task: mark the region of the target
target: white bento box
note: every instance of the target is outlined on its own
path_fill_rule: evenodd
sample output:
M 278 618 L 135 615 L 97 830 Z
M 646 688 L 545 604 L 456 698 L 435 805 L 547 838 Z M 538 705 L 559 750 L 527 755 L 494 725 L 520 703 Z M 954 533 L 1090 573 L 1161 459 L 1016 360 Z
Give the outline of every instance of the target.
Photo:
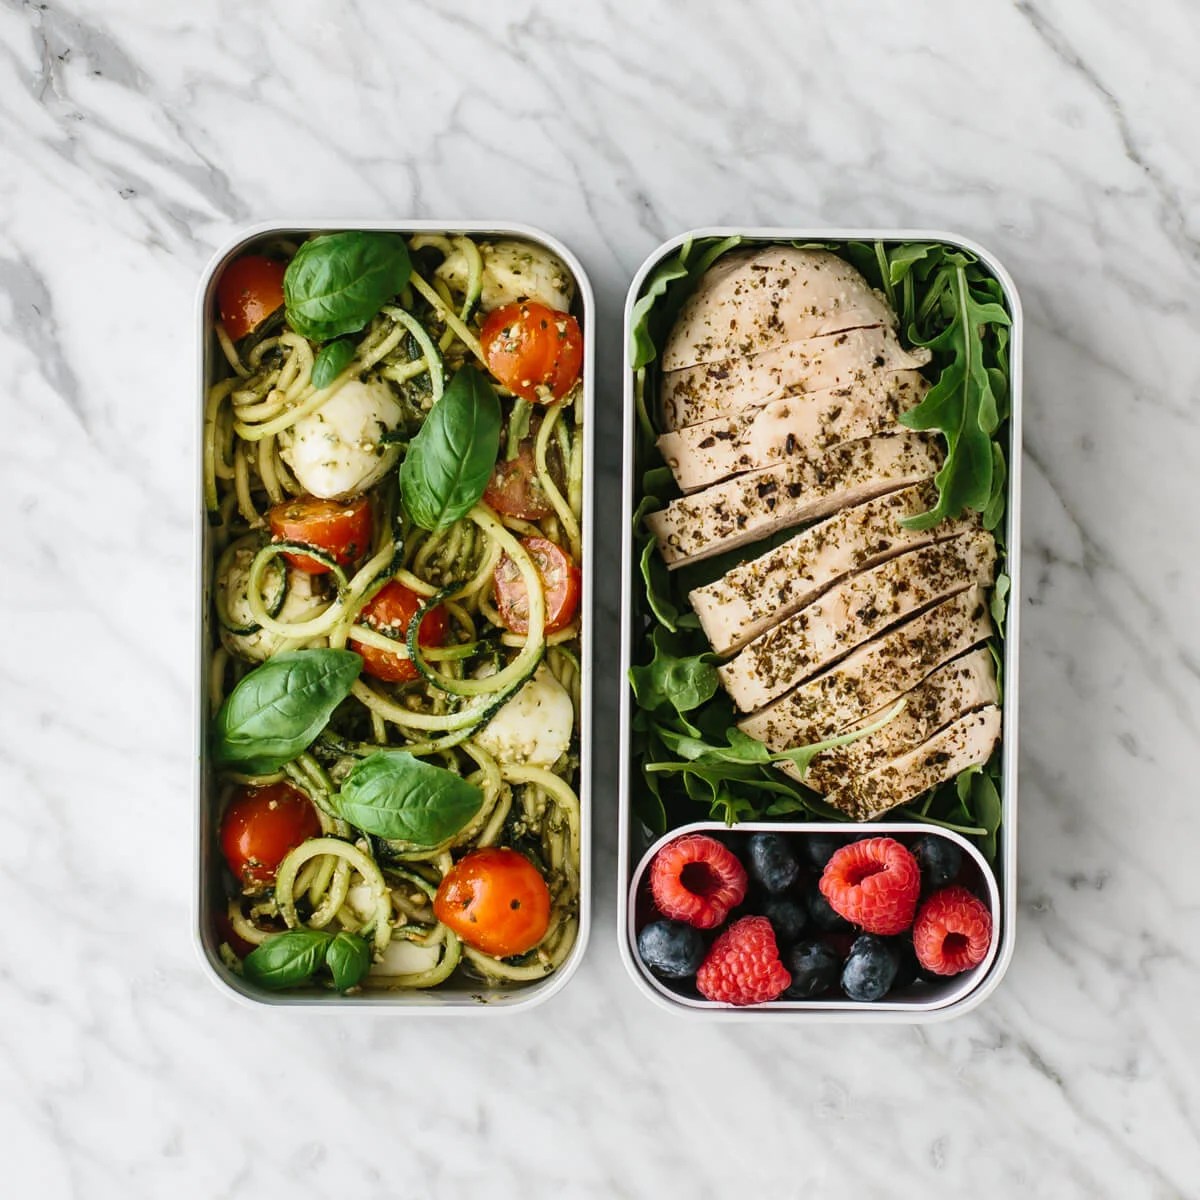
M 1011 276 L 989 250 L 959 235 L 929 230 L 713 227 L 691 230 L 660 245 L 646 258 L 630 285 L 625 306 L 622 543 L 621 676 L 617 934 L 623 961 L 637 989 L 654 1002 L 694 1018 L 751 1021 L 788 1017 L 801 1021 L 922 1023 L 948 1018 L 976 1007 L 997 987 L 1010 962 L 1015 942 L 1016 899 L 1018 702 L 1019 666 L 1021 447 L 1023 316 L 1019 297 Z M 859 833 L 939 832 L 959 843 L 979 866 L 997 934 L 985 963 L 963 975 L 923 990 L 920 999 L 866 1003 L 830 998 L 737 1008 L 688 997 L 652 975 L 639 961 L 636 948 L 636 897 L 643 872 L 658 847 L 685 832 L 725 830 L 726 826 L 706 821 L 691 822 L 653 840 L 632 811 L 632 792 L 640 783 L 631 749 L 632 691 L 627 681 L 636 634 L 635 588 L 638 584 L 632 517 L 640 499 L 640 473 L 636 459 L 635 373 L 631 359 L 632 312 L 649 275 L 660 262 L 688 241 L 736 236 L 747 242 L 817 243 L 832 246 L 844 242 L 939 243 L 970 252 L 1000 284 L 1010 316 L 1010 408 L 1005 532 L 1010 586 L 1004 645 L 1001 806 L 1002 816 L 994 871 L 971 844 L 956 834 L 906 822 L 842 823 L 748 823 L 732 826 L 730 832 L 774 831 Z
M 196 309 L 198 386 L 195 430 L 196 530 L 195 583 L 197 643 L 194 727 L 195 751 L 193 828 L 195 837 L 192 926 L 201 960 L 216 985 L 239 1000 L 253 1004 L 331 1011 L 358 1010 L 426 1016 L 488 1014 L 532 1008 L 558 992 L 577 970 L 586 948 L 591 924 L 591 769 L 594 540 L 593 535 L 593 483 L 595 302 L 590 282 L 582 264 L 563 244 L 540 230 L 519 224 L 466 221 L 299 221 L 266 222 L 243 230 L 214 255 L 202 276 Z M 576 941 L 564 965 L 544 979 L 519 985 L 493 986 L 454 977 L 434 990 L 424 991 L 369 991 L 348 997 L 317 988 L 288 992 L 266 992 L 250 987 L 221 961 L 213 920 L 216 901 L 222 897 L 221 858 L 216 829 L 215 796 L 207 747 L 209 713 L 207 664 L 212 644 L 211 559 L 202 490 L 202 429 L 205 393 L 221 360 L 213 326 L 214 294 L 222 270 L 234 257 L 272 238 L 352 230 L 390 232 L 405 235 L 423 233 L 467 234 L 483 238 L 516 238 L 543 245 L 569 266 L 578 289 L 574 310 L 584 334 L 583 405 L 585 436 L 583 476 L 580 725 L 579 794 L 581 834 L 579 921 Z

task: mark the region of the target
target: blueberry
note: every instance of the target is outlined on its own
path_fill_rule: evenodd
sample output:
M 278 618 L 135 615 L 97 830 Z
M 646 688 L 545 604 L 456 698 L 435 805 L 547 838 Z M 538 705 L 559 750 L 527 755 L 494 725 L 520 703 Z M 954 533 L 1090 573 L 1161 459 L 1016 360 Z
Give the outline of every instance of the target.
M 805 890 L 805 899 L 811 921 L 816 929 L 826 932 L 831 932 L 852 929 L 851 923 L 835 912 L 819 889 L 818 883 L 814 879 Z
M 899 957 L 894 947 L 887 940 L 871 934 L 864 934 L 856 938 L 852 946 L 841 975 L 842 988 L 850 999 L 865 1002 L 878 1001 L 885 996 L 893 984 L 899 965 Z
M 777 833 L 761 832 L 750 835 L 748 845 L 748 858 L 750 875 L 769 893 L 783 893 L 798 879 L 800 868 L 786 839 Z
M 958 876 L 962 863 L 962 851 L 958 845 L 946 838 L 931 834 L 918 837 L 909 848 L 916 858 L 921 871 L 923 884 L 927 890 L 936 890 L 945 886 Z
M 907 988 L 916 981 L 920 972 L 920 966 L 911 939 L 903 935 L 892 939 L 891 944 L 898 960 L 898 966 L 896 974 L 893 980 L 891 990 L 896 991 Z
M 846 844 L 846 840 L 842 835 L 824 834 L 809 834 L 803 836 L 802 841 L 805 858 L 809 865 L 818 872 L 822 871 L 834 853 Z
M 782 995 L 787 999 L 807 999 L 821 994 L 830 989 L 837 981 L 841 965 L 840 959 L 832 949 L 823 943 L 814 941 L 803 941 L 790 948 L 784 955 L 784 962 L 792 977 L 792 982 Z
M 799 900 L 790 896 L 767 896 L 760 905 L 761 912 L 769 919 L 776 935 L 777 942 L 782 945 L 795 942 L 804 930 L 808 922 L 808 914 L 806 906 Z
M 704 958 L 705 948 L 703 937 L 696 928 L 677 921 L 659 920 L 645 926 L 638 935 L 638 950 L 643 962 L 658 974 L 668 978 L 686 978 L 696 972 Z

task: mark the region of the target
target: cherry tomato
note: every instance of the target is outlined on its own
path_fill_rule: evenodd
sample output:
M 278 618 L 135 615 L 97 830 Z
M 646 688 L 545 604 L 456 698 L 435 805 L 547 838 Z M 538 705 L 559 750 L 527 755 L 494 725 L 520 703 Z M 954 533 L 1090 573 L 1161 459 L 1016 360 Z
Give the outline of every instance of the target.
M 236 794 L 222 818 L 220 837 L 223 852 L 232 873 L 247 889 L 273 882 L 278 865 L 290 850 L 309 839 L 321 835 L 321 826 L 316 811 L 307 796 L 287 782 L 282 781 L 263 787 L 243 787 Z
M 581 573 L 564 550 L 547 539 L 539 537 L 522 538 L 521 544 L 531 558 L 541 580 L 546 608 L 545 633 L 552 633 L 562 629 L 571 623 L 578 608 L 581 590 Z M 515 562 L 505 553 L 496 568 L 493 583 L 495 599 L 502 621 L 510 631 L 521 635 L 528 632 L 528 596 L 524 580 Z
M 401 640 L 406 639 L 409 626 L 423 602 L 423 598 L 402 584 L 394 581 L 389 583 L 361 610 L 360 619 L 371 628 Z M 372 646 L 365 645 L 352 639 L 349 645 L 364 658 L 364 671 L 371 676 L 389 682 L 408 682 L 418 678 L 419 672 L 411 660 Z M 448 631 L 448 617 L 443 606 L 437 605 L 424 616 L 418 631 L 418 644 L 423 647 L 441 646 L 444 642 Z
M 243 959 L 254 949 L 254 945 L 244 940 L 241 936 L 237 934 L 227 913 L 219 910 L 215 915 L 215 926 L 218 944 L 222 942 L 227 943 L 238 958 Z
M 552 514 L 554 510 L 538 481 L 532 439 L 521 441 L 517 456 L 510 461 L 503 450 L 483 495 L 484 502 L 500 513 L 526 520 L 537 521 Z
M 480 338 L 489 369 L 496 379 L 516 394 L 532 401 L 548 402 L 562 398 L 578 380 L 583 360 L 582 336 L 577 320 L 569 314 L 555 311 L 533 300 L 503 306 L 491 312 L 483 325 Z
M 299 542 L 323 551 L 343 566 L 348 566 L 362 556 L 370 542 L 372 523 L 370 500 L 365 496 L 345 501 L 303 496 L 276 504 L 268 511 L 268 521 L 274 540 Z M 308 556 L 286 553 L 282 556 L 293 566 L 312 575 L 326 574 L 331 569 L 325 564 Z
M 241 339 L 284 304 L 283 283 L 285 268 L 283 263 L 258 255 L 247 255 L 235 260 L 223 272 L 217 287 L 217 298 L 219 314 L 228 336 L 234 341 Z
M 534 948 L 547 933 L 551 904 L 549 890 L 539 870 L 523 854 L 508 848 L 486 848 L 469 853 L 450 869 L 439 885 L 434 902 L 434 914 L 467 944 L 489 955 L 506 957 L 523 954 Z

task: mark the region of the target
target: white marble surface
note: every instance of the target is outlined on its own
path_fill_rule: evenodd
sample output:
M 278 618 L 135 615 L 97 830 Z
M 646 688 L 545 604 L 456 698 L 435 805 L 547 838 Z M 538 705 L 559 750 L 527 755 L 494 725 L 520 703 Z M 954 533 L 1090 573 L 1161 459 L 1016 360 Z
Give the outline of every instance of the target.
M 0 3 L 0 397 L 5 445 L 0 472 L 0 912 L 0 1192 L 41 1197 L 834 1197 L 1179 1197 L 1200 1195 L 1200 876 L 1195 869 L 1200 680 L 1195 499 L 1200 463 L 1200 16 L 1193 0 L 1115 0 L 557 3 L 82 0 Z M 583 256 L 600 297 L 601 499 L 615 496 L 620 304 L 629 275 L 659 239 L 700 223 L 926 225 L 961 230 L 995 248 L 1020 282 L 1028 319 L 1020 942 L 1007 982 L 977 1014 L 929 1029 L 696 1028 L 650 1007 L 625 980 L 614 941 L 614 677 L 606 656 L 599 680 L 597 925 L 583 970 L 549 1007 L 514 1019 L 414 1025 L 392 1017 L 272 1015 L 235 1006 L 202 976 L 189 935 L 190 834 L 192 305 L 202 263 L 240 224 L 303 213 L 343 218 L 504 217 L 544 225 Z M 600 646 L 615 637 L 615 586 L 601 579 Z M 616 561 L 616 530 L 602 522 L 602 559 Z

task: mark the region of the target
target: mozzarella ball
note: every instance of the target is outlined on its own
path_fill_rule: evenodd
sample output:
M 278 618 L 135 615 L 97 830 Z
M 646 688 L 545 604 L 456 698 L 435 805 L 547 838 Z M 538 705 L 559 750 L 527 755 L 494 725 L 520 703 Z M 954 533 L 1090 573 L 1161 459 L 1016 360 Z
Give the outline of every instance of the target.
M 347 382 L 318 409 L 279 435 L 280 453 L 305 491 L 320 498 L 339 498 L 358 493 L 373 485 L 396 463 L 400 448 L 384 444 L 380 438 L 400 425 L 403 409 L 384 380 L 352 380 Z
M 568 750 L 573 730 L 574 710 L 570 696 L 546 666 L 542 665 L 520 691 L 499 710 L 476 736 L 474 741 L 500 762 L 521 763 L 548 769 Z
M 254 623 L 247 598 L 249 573 L 256 551 L 248 547 L 236 552 L 221 578 L 214 585 L 223 589 L 225 606 L 230 622 L 243 627 Z M 313 578 L 304 572 L 288 569 L 288 591 L 277 618 L 285 623 L 309 619 L 322 610 L 328 601 L 314 586 Z M 243 659 L 254 662 L 264 661 L 282 647 L 286 639 L 262 628 L 252 634 L 235 634 L 222 627 L 220 633 L 222 643 L 229 652 Z M 273 594 L 279 583 L 279 573 L 283 567 L 277 558 L 268 567 L 264 575 L 263 587 L 267 595 Z
M 548 250 L 531 243 L 512 240 L 502 240 L 492 243 L 481 243 L 479 248 L 483 262 L 480 308 L 485 312 L 519 300 L 537 301 L 556 311 L 569 311 L 574 295 L 574 283 L 570 272 L 562 260 Z M 454 292 L 465 293 L 468 283 L 467 257 L 456 248 L 438 267 L 436 272 Z

